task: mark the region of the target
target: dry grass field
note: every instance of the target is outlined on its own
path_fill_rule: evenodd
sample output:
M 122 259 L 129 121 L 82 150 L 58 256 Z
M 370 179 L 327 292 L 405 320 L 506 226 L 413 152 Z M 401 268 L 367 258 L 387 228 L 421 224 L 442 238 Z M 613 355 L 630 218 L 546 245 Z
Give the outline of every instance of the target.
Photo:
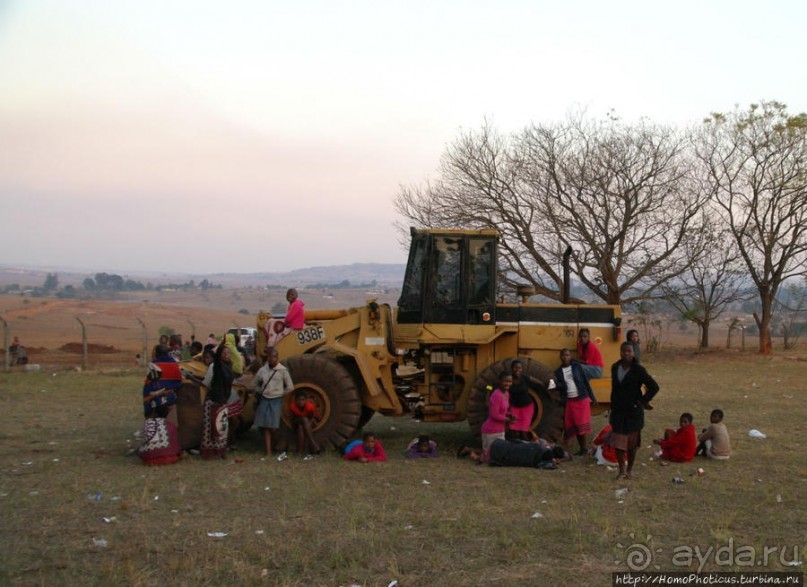
M 366 427 L 378 433 L 391 456 L 387 463 L 365 465 L 343 462 L 333 453 L 305 462 L 295 456 L 283 463 L 263 460 L 255 430 L 240 442 L 239 458 L 207 463 L 193 456 L 171 466 L 150 469 L 128 454 L 141 423 L 139 369 L 115 373 L 58 371 L 0 374 L 0 585 L 387 585 L 395 579 L 399 585 L 609 585 L 613 571 L 624 570 L 630 554 L 652 552 L 649 570 L 763 570 L 763 566 L 746 568 L 747 558 L 727 564 L 726 546 L 735 555 L 776 547 L 764 569 L 800 571 L 783 563 L 804 559 L 807 500 L 804 406 L 807 364 L 796 357 L 683 353 L 647 359 L 648 367 L 662 384 L 655 411 L 649 413 L 636 479 L 616 482 L 612 471 L 579 458 L 555 471 L 489 468 L 453 458 L 457 447 L 470 440 L 465 424 L 425 425 L 406 419 L 376 418 Z M 696 426 L 703 426 L 714 406 L 724 409 L 735 452 L 731 461 L 659 466 L 648 447 L 651 438 L 686 410 L 695 413 Z M 437 460 L 412 462 L 401 456 L 407 441 L 423 431 L 436 437 L 443 453 Z M 688 565 L 680 557 L 697 546 L 703 553 L 723 547 L 723 560 L 713 555 Z M 768 434 L 764 441 L 748 437 L 752 427 Z M 692 475 L 697 465 L 706 469 L 703 476 Z
M 143 372 L 133 364 L 144 334 L 137 318 L 146 322 L 150 345 L 163 325 L 199 337 L 254 323 L 254 313 L 283 301 L 284 291 L 219 290 L 205 293 L 160 292 L 114 301 L 73 301 L 0 295 L 0 312 L 42 371 L 0 374 L 0 585 L 388 585 L 397 579 L 399 585 L 610 585 L 611 574 L 649 552 L 648 570 L 804 570 L 786 563 L 804 558 L 807 502 L 807 455 L 804 402 L 807 397 L 807 363 L 804 351 L 765 357 L 733 350 L 703 353 L 681 350 L 695 341 L 693 333 L 677 332 L 677 350 L 644 358 L 663 388 L 648 416 L 636 479 L 616 482 L 614 472 L 581 458 L 552 471 L 489 468 L 454 458 L 455 450 L 472 439 L 465 423 L 426 425 L 407 419 L 374 418 L 366 428 L 379 434 L 391 458 L 386 464 L 343 463 L 335 453 L 306 462 L 295 456 L 283 463 L 262 459 L 257 432 L 250 430 L 231 459 L 207 463 L 193 456 L 168 467 L 148 468 L 130 454 L 142 423 L 140 398 Z M 714 407 L 723 408 L 736 452 L 732 460 L 660 467 L 652 457 L 651 439 L 675 424 L 681 411 L 693 412 L 697 429 L 705 425 Z M 409 439 L 426 432 L 438 441 L 443 455 L 436 460 L 408 461 L 401 455 Z M 307 307 L 344 307 L 362 303 L 366 292 L 304 292 Z M 76 372 L 81 356 L 61 349 L 82 340 L 76 315 L 86 322 L 90 343 L 112 347 L 113 351 L 91 354 L 89 371 Z M 764 441 L 748 437 L 752 427 L 768 434 Z M 595 430 L 606 423 L 600 415 L 593 422 Z M 706 469 L 703 476 L 692 475 L 698 465 Z M 749 568 L 749 548 L 758 559 Z M 712 340 L 725 342 L 725 330 Z

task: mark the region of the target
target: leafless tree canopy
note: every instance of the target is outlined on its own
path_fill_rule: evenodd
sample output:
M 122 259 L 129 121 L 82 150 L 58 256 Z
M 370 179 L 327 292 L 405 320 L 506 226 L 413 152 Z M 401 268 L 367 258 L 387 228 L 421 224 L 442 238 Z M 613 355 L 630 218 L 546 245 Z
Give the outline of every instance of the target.
M 807 273 L 807 115 L 789 116 L 784 105 L 776 102 L 763 102 L 748 109 L 727 114 L 715 114 L 706 121 L 697 142 L 697 155 L 703 165 L 706 188 L 711 196 L 711 206 L 724 222 L 734 239 L 760 297 L 761 315 L 755 315 L 760 334 L 760 352 L 768 353 L 772 351 L 770 329 L 774 300 L 784 280 Z
M 631 125 L 616 120 L 594 121 L 571 115 L 565 122 L 551 125 L 532 125 L 514 136 L 501 136 L 486 123 L 479 131 L 462 134 L 442 157 L 438 180 L 421 187 L 403 187 L 394 202 L 404 218 L 418 226 L 461 228 L 496 227 L 502 232 L 502 278 L 507 284 L 528 283 L 548 298 L 559 299 L 561 291 L 560 258 L 567 245 L 573 246 L 575 274 L 598 298 L 617 305 L 650 296 L 659 286 L 685 269 L 682 248 L 702 203 L 700 191 L 694 190 L 687 172 L 685 139 L 669 128 L 643 122 Z

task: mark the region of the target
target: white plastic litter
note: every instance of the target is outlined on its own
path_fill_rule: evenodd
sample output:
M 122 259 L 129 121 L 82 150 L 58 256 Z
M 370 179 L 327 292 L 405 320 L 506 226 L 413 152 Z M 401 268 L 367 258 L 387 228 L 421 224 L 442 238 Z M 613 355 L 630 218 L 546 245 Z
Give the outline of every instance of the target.
M 264 530 L 256 530 L 255 533 L 257 535 L 262 535 L 264 534 Z
M 756 429 L 751 429 L 748 433 L 750 437 L 759 439 L 763 439 L 767 438 L 767 435 Z
M 264 489 L 264 491 L 270 491 L 270 486 L 265 486 Z
M 620 497 L 625 496 L 628 492 L 628 488 L 622 488 L 615 490 L 615 495 L 616 497 Z
M 227 536 L 228 534 L 227 533 L 219 532 L 208 532 L 207 535 L 208 537 L 217 538 L 222 538 Z
M 430 485 L 432 483 L 426 480 L 424 480 L 423 479 L 422 484 L 426 485 Z
M 531 515 L 531 519 L 539 519 L 544 518 L 544 516 L 543 514 L 539 512 L 536 512 Z
M 179 510 L 175 509 L 173 509 L 172 508 L 171 513 L 175 514 L 179 513 Z
M 778 503 L 782 503 L 783 499 L 781 495 L 777 495 L 776 498 L 776 502 Z
M 394 580 L 390 582 L 387 587 L 397 587 L 398 585 L 398 580 Z
M 407 530 L 411 530 L 415 527 L 412 525 L 407 525 L 402 529 Z
M 154 501 L 158 501 L 160 499 L 158 495 L 155 495 L 154 497 Z

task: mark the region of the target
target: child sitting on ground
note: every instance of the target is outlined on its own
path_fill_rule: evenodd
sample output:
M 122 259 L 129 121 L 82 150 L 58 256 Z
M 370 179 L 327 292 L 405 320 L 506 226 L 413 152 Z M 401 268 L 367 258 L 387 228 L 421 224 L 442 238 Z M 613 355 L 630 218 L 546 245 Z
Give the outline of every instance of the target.
M 405 455 L 410 458 L 425 458 L 436 457 L 438 456 L 437 443 L 427 435 L 422 435 L 417 438 L 412 440 L 408 446 Z
M 714 409 L 710 415 L 710 426 L 702 431 L 697 440 L 699 444 L 696 451 L 696 454 L 719 460 L 726 460 L 730 458 L 731 452 L 730 440 L 728 431 L 723 421 L 724 415 L 723 411 L 719 409 Z
M 361 440 L 357 440 L 350 443 L 345 447 L 344 459 L 363 463 L 372 462 L 385 462 L 387 458 L 382 445 L 373 432 L 365 432 Z
M 318 415 L 316 407 L 313 402 L 309 400 L 303 389 L 299 389 L 295 392 L 293 401 L 290 405 L 290 410 L 292 417 L 292 427 L 296 430 L 298 451 L 301 455 L 305 452 L 306 444 L 306 440 L 312 450 L 303 458 L 310 461 L 313 457 L 322 451 L 313 437 L 313 429 L 316 425 L 318 421 Z
M 660 457 L 662 461 L 683 462 L 688 462 L 694 459 L 697 443 L 693 423 L 693 416 L 689 413 L 683 413 L 679 418 L 679 430 L 666 429 L 664 435 L 664 439 L 654 439 L 653 443 L 660 445 L 662 450 Z

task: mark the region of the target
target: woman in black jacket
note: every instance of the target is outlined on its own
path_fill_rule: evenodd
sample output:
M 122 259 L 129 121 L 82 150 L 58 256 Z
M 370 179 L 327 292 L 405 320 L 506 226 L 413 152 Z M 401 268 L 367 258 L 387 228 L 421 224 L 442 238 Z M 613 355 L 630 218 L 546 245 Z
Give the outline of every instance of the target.
M 659 390 L 659 386 L 643 366 L 635 361 L 633 347 L 630 342 L 624 342 L 620 349 L 621 360 L 611 366 L 612 382 L 610 423 L 613 429 L 607 442 L 615 448 L 619 467 L 618 479 L 631 479 L 637 449 L 641 444 L 641 431 L 644 425 L 644 411 L 652 409 L 651 401 Z

